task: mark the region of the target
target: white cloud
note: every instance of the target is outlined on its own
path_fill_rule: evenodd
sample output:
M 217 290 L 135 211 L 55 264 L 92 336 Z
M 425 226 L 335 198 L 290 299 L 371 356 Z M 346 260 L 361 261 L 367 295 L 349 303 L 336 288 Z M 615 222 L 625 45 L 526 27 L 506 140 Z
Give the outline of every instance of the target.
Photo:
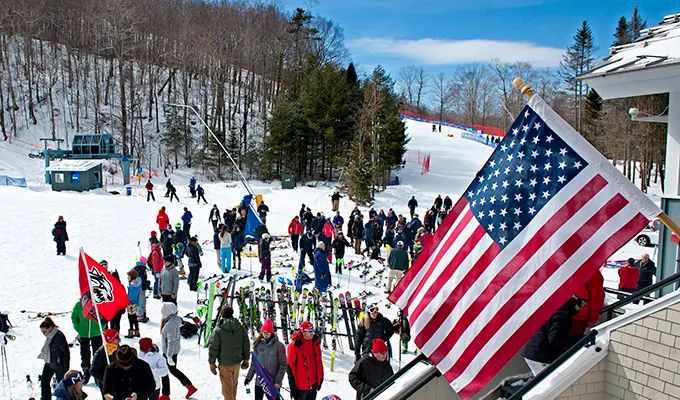
M 427 38 L 415 40 L 405 40 L 383 37 L 365 37 L 350 41 L 348 45 L 354 52 L 405 59 L 412 63 L 427 65 L 450 65 L 480 62 L 487 62 L 493 59 L 498 59 L 504 62 L 515 62 L 520 61 L 529 62 L 538 67 L 558 67 L 563 50 L 558 48 L 541 46 L 527 42 L 503 41 L 481 39 L 461 40 L 444 40 Z

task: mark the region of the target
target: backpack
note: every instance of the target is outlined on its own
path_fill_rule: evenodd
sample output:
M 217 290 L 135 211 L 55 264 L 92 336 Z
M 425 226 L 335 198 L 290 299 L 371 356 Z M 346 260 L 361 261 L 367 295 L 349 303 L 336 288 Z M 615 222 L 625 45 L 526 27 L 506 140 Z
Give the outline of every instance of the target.
M 0 332 L 5 333 L 7 333 L 11 327 L 13 327 L 9 319 L 8 314 L 7 314 L 0 312 Z
M 180 329 L 180 335 L 186 339 L 190 338 L 197 334 L 198 332 L 198 327 L 194 322 L 186 321 L 188 320 L 183 320 Z

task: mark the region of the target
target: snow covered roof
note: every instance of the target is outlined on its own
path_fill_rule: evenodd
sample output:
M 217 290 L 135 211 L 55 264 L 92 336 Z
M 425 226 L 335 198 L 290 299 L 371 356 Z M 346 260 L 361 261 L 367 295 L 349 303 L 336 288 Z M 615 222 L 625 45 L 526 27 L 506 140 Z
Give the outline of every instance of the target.
M 80 172 L 87 171 L 101 164 L 102 164 L 102 160 L 62 160 L 52 163 L 48 168 L 47 166 L 46 171 L 55 171 L 59 172 L 64 171 L 69 171 Z
M 640 31 L 641 37 L 631 44 L 611 47 L 609 56 L 599 65 L 579 77 L 598 92 L 604 99 L 668 92 L 680 89 L 680 13 L 664 17 L 663 21 L 657 26 Z

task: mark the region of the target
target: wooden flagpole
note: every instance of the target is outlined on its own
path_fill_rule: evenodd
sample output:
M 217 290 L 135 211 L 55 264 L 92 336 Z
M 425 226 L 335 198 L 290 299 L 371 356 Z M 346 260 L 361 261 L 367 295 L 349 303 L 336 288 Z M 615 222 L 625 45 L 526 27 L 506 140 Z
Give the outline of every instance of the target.
M 673 221 L 671 219 L 665 212 L 661 212 L 658 216 L 659 220 L 676 236 L 680 237 L 680 226 Z M 512 82 L 513 86 L 521 92 L 525 96 L 530 99 L 535 93 L 535 91 L 519 77 L 516 77 Z

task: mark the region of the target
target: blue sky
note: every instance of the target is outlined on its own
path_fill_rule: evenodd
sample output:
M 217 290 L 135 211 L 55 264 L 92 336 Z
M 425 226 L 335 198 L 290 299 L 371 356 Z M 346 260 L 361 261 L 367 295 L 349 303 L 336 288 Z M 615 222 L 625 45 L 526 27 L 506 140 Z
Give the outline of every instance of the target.
M 347 44 L 353 60 L 361 72 L 367 72 L 380 63 L 394 76 L 400 68 L 409 65 L 422 65 L 430 73 L 451 71 L 458 64 L 487 61 L 493 57 L 506 61 L 530 61 L 541 68 L 558 66 L 561 53 L 569 45 L 576 30 L 585 18 L 590 22 L 601 57 L 606 57 L 619 16 L 630 16 L 634 6 L 638 5 L 641 14 L 651 26 L 655 25 L 666 15 L 680 12 L 680 0 L 424 0 L 414 1 L 398 0 L 282 0 L 290 11 L 299 6 L 332 20 L 344 29 Z

